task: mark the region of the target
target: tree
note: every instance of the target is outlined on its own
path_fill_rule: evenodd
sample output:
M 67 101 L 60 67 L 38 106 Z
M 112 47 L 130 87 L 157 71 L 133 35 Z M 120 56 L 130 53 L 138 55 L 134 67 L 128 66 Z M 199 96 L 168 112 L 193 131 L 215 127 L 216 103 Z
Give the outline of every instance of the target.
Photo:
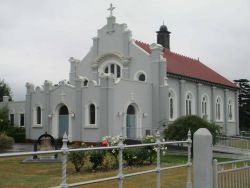
M 5 106 L 2 108 L 0 108 L 0 132 L 1 132 L 5 131 L 8 127 L 9 125 L 9 121 L 8 117 L 9 111 L 7 107 Z
M 12 101 L 12 94 L 11 89 L 7 83 L 5 83 L 4 79 L 1 80 L 0 78 L 0 102 L 4 101 L 3 100 L 3 96 L 9 96 L 9 100 Z
M 194 115 L 190 116 L 184 116 L 177 119 L 164 130 L 164 134 L 166 139 L 171 140 L 186 140 L 187 138 L 188 130 L 192 131 L 191 132 L 191 136 L 193 139 L 193 134 L 200 128 L 206 128 L 210 131 L 214 138 L 215 138 L 215 136 L 219 134 L 221 128 L 217 125 L 213 123 L 211 123 L 205 120 L 198 116 L 192 116 Z
M 233 80 L 239 85 L 240 89 L 238 98 L 239 106 L 239 123 L 241 130 L 244 129 L 250 129 L 250 81 L 246 79 L 241 79 L 237 80 Z

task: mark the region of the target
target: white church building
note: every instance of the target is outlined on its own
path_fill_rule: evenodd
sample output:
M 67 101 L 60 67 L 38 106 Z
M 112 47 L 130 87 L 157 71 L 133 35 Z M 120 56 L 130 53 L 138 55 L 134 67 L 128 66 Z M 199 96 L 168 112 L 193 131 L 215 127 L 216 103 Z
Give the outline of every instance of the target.
M 70 57 L 70 66 L 69 79 L 55 84 L 45 79 L 44 85 L 35 87 L 32 83 L 26 83 L 26 100 L 22 102 L 9 102 L 6 96 L 0 106 L 9 105 L 11 124 L 25 126 L 27 139 L 34 140 L 46 132 L 57 138 L 62 137 L 66 131 L 70 141 L 86 141 L 91 142 L 100 141 L 103 136 L 111 136 L 122 135 L 128 138 L 139 138 L 151 133 L 157 129 L 165 129 L 169 123 L 182 116 L 197 115 L 221 126 L 224 134 L 229 135 L 237 135 L 239 131 L 238 102 L 238 86 L 233 83 L 211 69 L 197 59 L 193 59 L 170 51 L 170 33 L 164 24 L 157 33 L 157 43 L 147 44 L 133 39 L 131 33 L 126 24 L 118 24 L 113 14 L 114 7 L 110 6 L 110 14 L 107 18 L 107 23 L 97 31 L 97 36 L 93 38 L 93 45 L 85 57 L 80 60 Z

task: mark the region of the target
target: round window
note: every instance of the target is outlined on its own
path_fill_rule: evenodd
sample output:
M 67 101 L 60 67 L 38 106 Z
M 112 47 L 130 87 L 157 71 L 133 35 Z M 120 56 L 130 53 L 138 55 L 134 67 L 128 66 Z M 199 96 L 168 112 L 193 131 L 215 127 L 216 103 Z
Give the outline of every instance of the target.
M 141 81 L 145 81 L 145 79 L 146 79 L 144 74 L 142 73 L 138 76 L 138 80 Z

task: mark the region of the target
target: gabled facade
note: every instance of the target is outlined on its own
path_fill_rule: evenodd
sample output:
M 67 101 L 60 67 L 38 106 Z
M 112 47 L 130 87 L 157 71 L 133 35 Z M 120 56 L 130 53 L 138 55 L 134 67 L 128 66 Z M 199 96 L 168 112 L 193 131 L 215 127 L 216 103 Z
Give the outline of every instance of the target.
M 90 50 L 82 60 L 69 58 L 70 66 L 69 81 L 63 81 L 55 85 L 46 80 L 42 87 L 35 87 L 30 83 L 26 84 L 27 91 L 25 105 L 25 115 L 26 135 L 27 139 L 36 139 L 45 132 L 52 134 L 55 138 L 62 137 L 63 133 L 67 131 L 70 141 L 82 141 L 95 142 L 108 135 L 122 135 L 129 138 L 139 138 L 152 133 L 158 129 L 165 129 L 167 124 L 182 116 L 195 114 L 221 125 L 225 134 L 230 135 L 235 135 L 239 133 L 238 106 L 237 99 L 238 87 L 207 67 L 199 61 L 170 52 L 170 33 L 165 26 L 161 26 L 157 39 L 158 44 L 149 45 L 132 39 L 132 35 L 126 24 L 118 24 L 112 12 L 107 19 L 107 24 L 97 31 L 97 36 L 93 38 L 93 44 Z

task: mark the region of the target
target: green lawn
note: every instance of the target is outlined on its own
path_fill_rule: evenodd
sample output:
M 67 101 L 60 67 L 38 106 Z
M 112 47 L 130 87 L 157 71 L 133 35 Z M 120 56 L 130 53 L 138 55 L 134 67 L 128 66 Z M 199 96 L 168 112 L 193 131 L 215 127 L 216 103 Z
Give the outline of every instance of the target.
M 61 179 L 61 170 L 62 166 L 60 163 L 54 164 L 25 164 L 21 163 L 24 157 L 16 157 L 14 158 L 0 158 L 0 187 L 17 188 L 33 188 L 37 187 L 41 188 L 44 187 L 59 186 Z M 67 182 L 70 183 L 99 178 L 117 175 L 118 170 L 106 171 L 102 171 L 92 172 L 89 170 L 84 169 L 79 173 L 74 173 L 74 168 L 71 163 L 68 163 L 67 176 Z M 166 170 L 161 173 L 161 177 L 162 187 L 179 188 L 183 188 L 185 185 L 187 168 L 177 168 L 179 169 Z M 156 176 L 154 172 L 149 174 L 126 178 L 124 181 L 124 187 L 127 188 L 151 188 L 155 187 L 156 183 Z M 168 155 L 162 158 L 162 166 L 172 166 L 178 164 L 184 164 L 187 160 L 187 156 Z M 113 180 L 115 181 L 111 181 L 90 185 L 82 186 L 80 187 L 97 188 L 108 188 L 117 187 L 117 180 Z M 129 173 L 143 170 L 154 169 L 156 165 L 148 165 L 148 166 L 128 168 L 125 168 L 124 173 Z

